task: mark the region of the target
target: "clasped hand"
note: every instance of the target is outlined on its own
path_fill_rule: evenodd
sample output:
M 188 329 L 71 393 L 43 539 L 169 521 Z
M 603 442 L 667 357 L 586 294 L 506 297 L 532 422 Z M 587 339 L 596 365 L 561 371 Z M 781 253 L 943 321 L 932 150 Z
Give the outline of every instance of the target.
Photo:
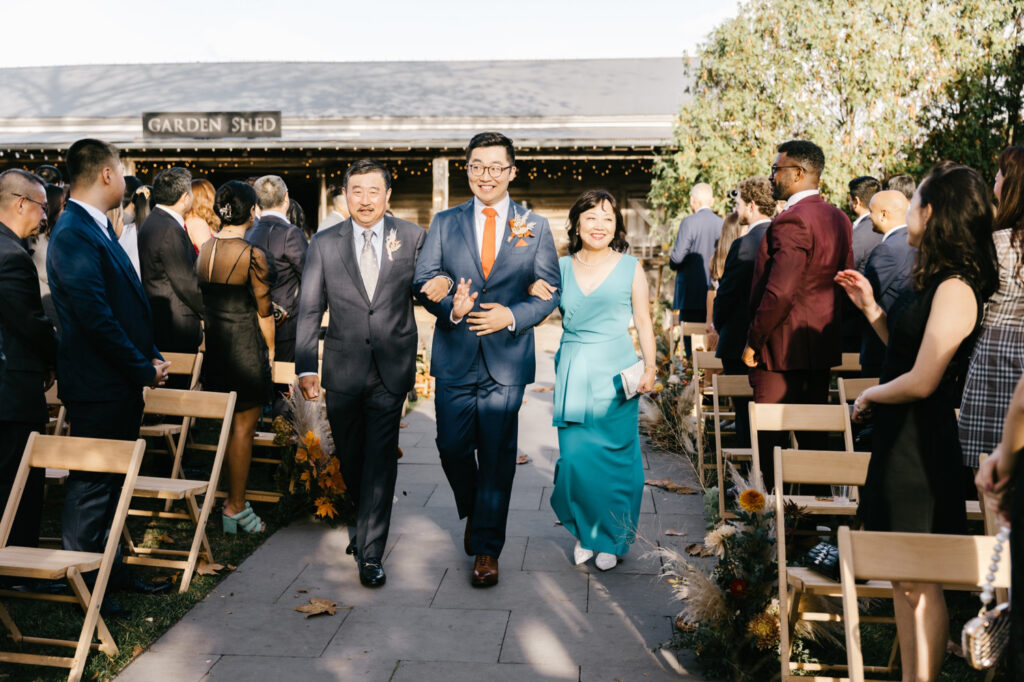
M 497 303 L 483 303 L 480 307 L 482 311 L 471 312 L 478 297 L 478 292 L 470 291 L 472 280 L 460 279 L 453 298 L 452 317 L 457 322 L 468 315 L 470 330 L 476 332 L 478 337 L 490 334 L 506 329 L 514 323 L 514 317 L 507 307 Z
M 151 385 L 153 387 L 158 387 L 162 386 L 167 382 L 169 374 L 168 369 L 172 362 L 153 357 L 151 360 L 155 370 L 155 375 Z

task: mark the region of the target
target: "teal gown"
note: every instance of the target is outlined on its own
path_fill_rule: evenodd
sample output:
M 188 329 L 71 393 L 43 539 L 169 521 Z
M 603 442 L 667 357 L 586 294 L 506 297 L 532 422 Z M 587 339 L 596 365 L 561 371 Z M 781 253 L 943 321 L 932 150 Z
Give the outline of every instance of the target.
M 590 295 L 584 295 L 576 281 L 570 255 L 559 259 L 563 288 L 560 307 L 564 319 L 560 349 L 555 357 L 554 424 L 558 429 L 560 456 L 555 468 L 551 506 L 564 527 L 580 540 L 583 549 L 619 555 L 625 554 L 635 537 L 644 483 L 638 428 L 638 400 L 624 398 L 619 372 L 638 361 L 628 328 L 632 313 L 632 287 L 637 259 L 625 254 L 607 277 Z

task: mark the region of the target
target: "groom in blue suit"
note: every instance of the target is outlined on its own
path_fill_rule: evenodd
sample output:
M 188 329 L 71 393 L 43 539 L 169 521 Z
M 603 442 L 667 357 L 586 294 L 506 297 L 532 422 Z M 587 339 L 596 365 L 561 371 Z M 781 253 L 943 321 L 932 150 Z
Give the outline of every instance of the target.
M 473 137 L 467 148 L 467 176 L 474 199 L 435 215 L 415 267 L 414 288 L 420 301 L 437 319 L 432 345 L 431 373 L 436 379 L 437 444 L 443 467 L 454 493 L 460 518 L 467 518 L 464 540 L 465 553 L 475 556 L 472 586 L 491 586 L 498 582 L 498 557 L 502 549 L 517 452 L 518 421 L 525 385 L 535 380 L 534 329 L 559 303 L 560 277 L 557 256 L 548 222 L 510 200 L 507 188 L 516 175 L 513 142 L 498 132 L 482 132 Z M 528 286 L 542 278 L 556 287 L 549 301 L 527 295 Z M 446 274 L 458 282 L 448 281 L 448 294 L 435 303 L 424 291 Z

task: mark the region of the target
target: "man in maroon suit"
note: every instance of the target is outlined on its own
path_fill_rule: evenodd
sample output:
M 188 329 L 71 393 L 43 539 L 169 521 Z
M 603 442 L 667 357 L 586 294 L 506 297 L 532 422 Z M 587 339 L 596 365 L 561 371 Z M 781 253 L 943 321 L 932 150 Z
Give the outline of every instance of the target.
M 851 223 L 846 214 L 820 198 L 818 187 L 825 160 L 822 150 L 810 141 L 792 140 L 781 144 L 769 177 L 774 199 L 788 202 L 768 228 L 756 260 L 750 301 L 751 319 L 743 361 L 751 368 L 750 379 L 756 403 L 827 403 L 831 367 L 841 363 L 841 316 L 843 291 L 832 281 L 838 271 L 853 267 Z M 773 480 L 772 447 L 786 441 L 771 433 L 759 437 L 760 468 L 769 487 Z M 801 447 L 816 447 L 804 438 Z

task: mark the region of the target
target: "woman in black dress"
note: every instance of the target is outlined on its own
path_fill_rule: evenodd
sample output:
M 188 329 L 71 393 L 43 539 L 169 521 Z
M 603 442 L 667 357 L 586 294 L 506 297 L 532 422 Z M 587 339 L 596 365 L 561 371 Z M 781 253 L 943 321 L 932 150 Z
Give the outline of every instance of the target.
M 236 533 L 239 526 L 248 533 L 263 532 L 264 524 L 244 498 L 251 460 L 254 434 L 261 407 L 272 400 L 271 362 L 273 358 L 275 325 L 270 294 L 271 273 L 265 252 L 247 243 L 243 237 L 253 222 L 257 197 L 252 187 L 242 182 L 229 181 L 217 190 L 213 208 L 221 219 L 220 229 L 201 248 L 196 266 L 203 296 L 206 352 L 203 368 L 204 388 L 213 391 L 236 391 L 237 399 L 227 451 L 228 494 L 223 513 L 223 530 L 228 533 Z
M 858 514 L 868 530 L 937 533 L 965 533 L 966 520 L 962 478 L 962 458 L 955 417 L 971 350 L 980 325 L 984 302 L 994 291 L 998 281 L 995 251 L 992 238 L 993 212 L 987 185 L 974 169 L 945 163 L 932 171 L 916 190 L 907 213 L 908 242 L 919 249 L 913 272 L 914 287 L 896 301 L 888 318 L 875 301 L 868 280 L 856 270 L 840 271 L 836 279 L 887 346 L 880 384 L 863 392 L 854 404 L 854 421 L 872 418 L 875 427 L 871 460 Z M 893 583 L 903 680 L 934 680 L 939 674 L 948 636 L 948 616 L 941 585 L 899 582 Z

